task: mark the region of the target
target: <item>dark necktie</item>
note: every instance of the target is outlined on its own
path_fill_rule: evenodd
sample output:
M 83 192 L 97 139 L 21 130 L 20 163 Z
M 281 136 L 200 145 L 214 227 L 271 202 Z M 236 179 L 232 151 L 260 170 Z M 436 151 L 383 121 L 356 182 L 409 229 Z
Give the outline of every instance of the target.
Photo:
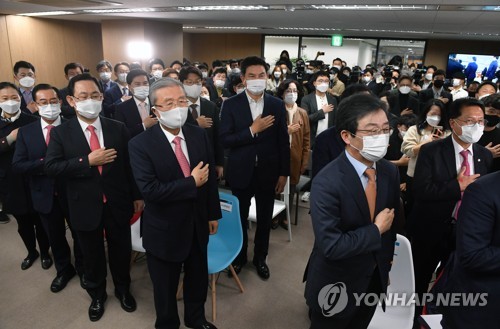
M 195 120 L 197 119 L 199 115 L 198 114 L 197 108 L 197 104 L 191 104 L 190 106 L 192 115 Z

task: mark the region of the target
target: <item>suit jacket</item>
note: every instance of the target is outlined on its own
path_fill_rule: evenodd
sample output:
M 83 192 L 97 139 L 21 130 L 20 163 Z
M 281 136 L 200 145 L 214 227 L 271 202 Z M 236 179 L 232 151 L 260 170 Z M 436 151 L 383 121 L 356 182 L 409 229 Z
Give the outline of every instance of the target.
M 147 205 L 142 216 L 143 234 L 143 245 L 146 250 L 162 260 L 174 262 L 183 262 L 189 254 L 193 239 L 197 240 L 202 249 L 206 248 L 209 234 L 208 221 L 217 220 L 222 217 L 220 207 L 213 156 L 208 138 L 203 129 L 186 123 L 182 128 L 187 146 L 191 171 L 201 161 L 209 164 L 210 171 L 208 182 L 197 189 L 193 175 L 185 178 L 174 152 L 159 123 L 130 141 L 130 151 L 131 163 L 135 179 Z
M 349 296 L 349 300 L 345 310 L 334 316 L 343 317 L 350 316 L 355 308 L 355 300 L 351 293 L 366 293 L 370 280 L 366 278 L 370 276 L 377 265 L 380 275 L 382 292 L 386 291 L 396 237 L 395 225 L 388 231 L 381 235 L 376 225 L 371 222 L 367 199 L 360 179 L 344 151 L 338 158 L 326 165 L 313 180 L 311 192 L 311 215 L 315 239 L 307 270 L 307 281 L 305 291 L 305 295 L 308 306 L 321 314 L 321 307 L 318 303 L 318 294 L 324 286 L 338 282 L 345 283 Z M 399 220 L 400 195 L 399 182 L 399 174 L 397 168 L 384 158 L 376 162 L 377 180 L 376 215 L 385 208 L 395 209 L 395 222 Z
M 211 127 L 205 129 L 208 135 L 210 143 L 214 152 L 215 164 L 218 166 L 224 166 L 224 149 L 220 141 L 219 131 L 220 129 L 220 111 L 218 107 L 212 102 L 200 97 L 200 106 L 198 115 L 202 115 L 208 117 L 212 119 L 213 123 Z M 199 125 L 192 115 L 191 109 L 186 122 L 197 126 Z
M 27 104 L 20 89 L 18 89 L 19 97 L 20 95 L 21 104 L 20 108 L 23 113 L 34 116 L 39 116 L 38 112 L 36 112 L 32 113 L 27 107 Z
M 467 82 L 470 82 L 474 80 L 476 76 L 476 72 L 478 68 L 478 66 L 476 62 L 470 62 L 464 72 L 465 75 L 467 79 Z
M 325 114 L 322 109 L 319 108 L 316 99 L 316 92 L 312 92 L 302 98 L 301 105 L 300 107 L 304 109 L 308 114 L 309 119 L 310 123 L 311 141 L 311 148 L 313 148 L 315 144 L 315 140 L 317 132 L 318 121 L 324 119 L 325 119 Z M 335 120 L 335 116 L 337 104 L 335 97 L 328 93 L 326 93 L 327 102 L 334 105 L 334 110 L 328 114 L 328 127 L 334 126 Z
M 142 121 L 134 96 L 132 98 L 128 100 L 117 105 L 114 115 L 114 119 L 124 123 L 131 137 L 132 138 L 139 134 L 145 130 Z M 150 109 L 150 116 L 152 113 Z
M 400 103 L 400 96 L 401 94 L 398 89 L 396 89 L 389 92 L 387 96 L 387 100 L 390 108 L 390 113 L 392 118 L 401 116 Z M 414 114 L 418 115 L 420 109 L 420 105 L 419 101 L 418 96 L 415 92 L 410 92 L 408 95 L 408 99 L 407 108 L 412 109 Z
M 414 187 L 413 193 L 415 201 L 411 215 L 412 231 L 427 235 L 435 233 L 444 233 L 449 227 L 449 223 L 454 207 L 461 197 L 460 187 L 457 178 L 457 172 L 454 149 L 452 139 L 452 135 L 443 139 L 422 145 L 419 154 L 415 169 L 414 177 L 413 181 Z M 475 174 L 479 174 L 484 175 L 488 173 L 492 164 L 492 153 L 482 146 L 476 143 L 473 147 L 474 169 Z
M 447 269 L 451 272 L 444 288 L 445 293 L 458 293 L 487 294 L 487 305 L 477 306 L 444 307 L 440 310 L 443 314 L 443 321 L 451 328 L 465 329 L 477 327 L 479 322 L 481 328 L 498 328 L 498 315 L 500 311 L 500 201 L 498 195 L 498 187 L 500 183 L 500 171 L 486 176 L 468 186 L 464 193 L 457 223 L 457 248 L 452 262 L 447 263 Z
M 246 92 L 244 92 L 230 98 L 225 101 L 221 110 L 221 119 L 220 136 L 222 145 L 230 150 L 227 162 L 226 179 L 231 187 L 242 189 L 248 187 L 251 181 L 257 158 L 259 166 L 267 167 L 266 176 L 258 183 L 269 188 L 274 188 L 280 176 L 289 176 L 290 170 L 290 146 L 286 120 L 286 109 L 283 101 L 273 96 L 264 93 L 264 108 L 261 116 L 273 115 L 275 119 L 274 124 L 267 129 L 253 136 L 250 130 L 253 120 Z
M 12 163 L 12 170 L 17 173 L 25 175 L 29 182 L 29 188 L 34 209 L 39 213 L 46 214 L 50 213 L 52 209 L 54 195 L 56 191 L 60 197 L 65 198 L 64 182 L 60 179 L 57 180 L 46 175 L 44 168 L 47 148 L 40 121 L 41 119 L 20 128 L 16 143 L 16 147 Z
M 376 80 L 371 80 L 366 86 L 371 90 L 374 95 L 378 96 L 382 90 L 383 88 L 383 84 L 380 83 L 380 84 L 375 81 Z
M 123 95 L 121 88 L 123 88 L 118 84 L 116 83 L 105 92 L 104 93 L 103 106 L 103 110 L 104 116 L 108 117 L 109 118 L 114 118 L 114 115 L 116 106 L 122 103 L 121 99 Z
M 314 150 L 312 154 L 312 179 L 329 163 L 335 159 L 344 152 L 345 147 L 343 142 L 340 137 L 340 134 L 334 125 L 318 135 L 316 139 L 316 144 Z
M 422 112 L 427 103 L 428 102 L 433 99 L 434 99 L 434 90 L 432 86 L 429 86 L 427 89 L 420 91 L 419 95 L 420 107 L 420 112 Z M 440 97 L 447 98 L 448 100 L 447 105 L 446 103 L 445 107 L 448 108 L 452 101 L 452 96 L 450 92 L 447 92 L 443 87 L 443 89 L 440 94 Z
M 67 101 L 67 98 L 66 98 L 69 93 L 68 87 L 64 87 L 66 88 L 59 89 L 59 96 L 62 101 L 61 110 L 61 115 L 66 119 L 70 119 L 76 116 L 75 110 L 71 107 Z
M 24 176 L 12 172 L 12 161 L 17 143 L 15 142 L 9 145 L 6 138 L 12 131 L 16 129 L 37 121 L 37 117 L 21 112 L 20 117 L 15 122 L 10 122 L 0 119 L 0 200 L 2 195 L 7 197 L 4 200 L 4 211 L 15 214 L 23 214 L 31 211 L 32 208 L 28 190 L 28 186 L 27 181 Z
M 99 84 L 99 85 L 103 93 L 105 93 L 105 90 L 106 92 L 104 85 L 106 84 L 100 79 L 98 80 Z M 112 88 L 113 86 L 117 85 L 117 83 L 111 80 L 110 81 L 109 87 L 108 89 Z
M 128 133 L 124 125 L 120 122 L 100 117 L 102 127 L 105 147 L 115 149 L 118 157 L 112 162 L 102 166 L 102 176 L 99 172 L 97 166 L 89 166 L 88 155 L 91 151 L 88 143 L 77 118 L 74 118 L 52 129 L 50 141 L 45 160 L 45 170 L 50 177 L 63 177 L 66 181 L 68 205 L 70 215 L 74 229 L 78 231 L 89 231 L 97 229 L 101 223 L 103 207 L 103 193 L 107 200 L 107 204 L 116 220 L 118 225 L 128 225 L 133 213 L 133 200 L 142 199 L 133 179 L 130 167 L 128 151 Z
M 209 92 L 210 97 L 210 101 L 211 101 L 216 104 L 217 108 L 221 108 L 222 106 L 223 101 L 221 97 L 230 97 L 231 93 L 229 91 L 226 87 L 227 86 L 227 82 L 226 80 L 226 84 L 222 90 L 221 96 L 218 95 L 217 89 L 213 83 L 213 79 L 209 78 L 206 81 L 206 86 Z
M 308 117 L 306 112 L 302 108 L 298 107 L 292 119 L 292 124 L 300 124 L 300 129 L 291 135 L 290 154 L 290 184 L 295 186 L 299 182 L 301 173 L 306 170 L 309 162 L 310 144 L 310 130 Z

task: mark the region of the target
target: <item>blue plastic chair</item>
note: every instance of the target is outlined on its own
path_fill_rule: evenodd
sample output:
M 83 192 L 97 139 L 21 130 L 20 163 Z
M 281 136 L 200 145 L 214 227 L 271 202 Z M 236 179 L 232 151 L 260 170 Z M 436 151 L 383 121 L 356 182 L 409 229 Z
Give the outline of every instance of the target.
M 241 224 L 238 199 L 232 195 L 220 191 L 219 195 L 222 213 L 222 217 L 219 221 L 217 233 L 210 236 L 208 246 L 208 272 L 211 278 L 212 300 L 212 317 L 214 322 L 216 319 L 216 278 L 218 273 L 228 268 L 231 272 L 241 292 L 244 292 L 243 286 L 233 268 L 232 263 L 241 250 L 243 241 L 242 227 Z

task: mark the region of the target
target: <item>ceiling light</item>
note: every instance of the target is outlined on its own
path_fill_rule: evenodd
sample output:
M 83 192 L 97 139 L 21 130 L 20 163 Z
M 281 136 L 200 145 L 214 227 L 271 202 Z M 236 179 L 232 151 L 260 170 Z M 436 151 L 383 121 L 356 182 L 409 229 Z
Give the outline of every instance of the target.
M 74 14 L 74 12 L 64 11 L 50 11 L 48 12 L 41 12 L 25 13 L 19 14 L 17 15 L 26 16 L 33 16 L 31 17 L 38 16 L 47 16 L 66 15 L 70 15 Z
M 154 8 L 126 8 L 122 9 L 100 9 L 82 10 L 86 13 L 93 13 L 97 14 L 104 13 L 127 13 L 148 12 L 154 12 L 157 10 Z
M 256 5 L 250 5 L 248 6 L 190 6 L 178 7 L 176 8 L 180 11 L 245 11 L 262 10 L 266 10 L 270 8 L 268 6 Z
M 332 10 L 402 10 L 406 11 L 417 10 L 436 10 L 440 7 L 433 5 L 311 5 L 310 8 L 319 10 L 323 9 Z

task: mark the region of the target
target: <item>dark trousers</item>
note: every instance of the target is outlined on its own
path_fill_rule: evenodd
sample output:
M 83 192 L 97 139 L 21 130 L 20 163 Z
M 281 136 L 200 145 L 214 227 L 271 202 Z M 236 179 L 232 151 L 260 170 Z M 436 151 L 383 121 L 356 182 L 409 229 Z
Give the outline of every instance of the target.
M 117 223 L 120 219 L 114 218 L 108 206 L 104 204 L 100 227 L 91 231 L 76 231 L 82 251 L 84 259 L 85 276 L 87 283 L 87 291 L 92 299 L 101 298 L 106 294 L 106 285 L 107 267 L 104 242 L 104 233 L 106 238 L 108 249 L 109 266 L 111 271 L 115 290 L 123 294 L 129 291 L 131 278 L 130 277 L 131 241 L 131 234 L 129 222 L 125 219 L 126 223 Z
M 369 306 L 365 304 L 360 304 L 350 316 L 339 318 L 334 316 L 332 317 L 326 317 L 321 313 L 314 311 L 310 311 L 311 323 L 310 329 L 366 329 L 370 323 L 377 307 L 377 305 Z M 374 293 L 379 294 L 381 293 L 381 281 L 378 268 L 375 268 L 366 292 L 368 294 Z M 349 296 L 349 298 L 354 298 L 354 296 Z
M 53 199 L 53 204 L 51 212 L 47 214 L 39 214 L 41 221 L 48 236 L 54 259 L 54 263 L 57 271 L 57 276 L 60 276 L 73 268 L 71 261 L 71 252 L 70 247 L 66 238 L 66 225 L 65 218 L 68 219 L 68 223 L 74 242 L 73 247 L 75 259 L 75 268 L 78 273 L 84 273 L 83 255 L 79 243 L 78 238 L 74 231 L 72 230 L 67 211 L 64 211 L 59 198 L 55 197 Z
M 18 232 L 22 239 L 27 249 L 29 255 L 33 256 L 36 252 L 36 242 L 37 240 L 40 250 L 40 254 L 43 256 L 48 256 L 50 244 L 49 243 L 48 237 L 44 229 L 38 214 L 32 213 L 33 214 L 14 215 L 17 221 L 18 225 Z
M 147 251 L 147 259 L 148 267 L 154 290 L 154 299 L 157 319 L 154 327 L 160 329 L 177 329 L 180 325 L 178 314 L 176 295 L 178 287 L 182 265 L 184 265 L 183 292 L 184 304 L 185 308 L 184 315 L 184 322 L 187 327 L 193 327 L 202 325 L 206 321 L 204 309 L 208 287 L 208 275 L 207 252 L 206 246 L 201 249 L 194 236 L 193 241 L 189 255 L 183 262 L 171 262 L 160 259 Z
M 248 226 L 248 216 L 252 197 L 255 196 L 256 205 L 257 225 L 254 241 L 254 259 L 259 260 L 265 260 L 268 253 L 270 232 L 274 205 L 275 189 L 275 185 L 270 185 L 268 181 L 263 185 L 259 176 L 265 175 L 266 168 L 256 167 L 254 170 L 250 185 L 244 189 L 240 189 L 232 188 L 232 193 L 239 199 L 240 212 L 240 216 L 243 232 L 243 245 L 241 250 L 235 261 L 236 264 L 244 264 L 247 260 L 248 236 L 247 230 Z

